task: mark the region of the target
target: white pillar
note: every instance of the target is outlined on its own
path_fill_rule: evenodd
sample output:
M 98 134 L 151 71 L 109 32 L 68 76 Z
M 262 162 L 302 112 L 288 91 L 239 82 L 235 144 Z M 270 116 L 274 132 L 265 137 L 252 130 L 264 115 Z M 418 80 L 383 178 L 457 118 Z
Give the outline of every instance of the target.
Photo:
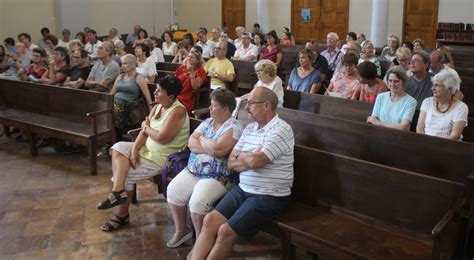
M 257 23 L 259 23 L 263 32 L 267 32 L 270 30 L 269 25 L 269 9 L 270 1 L 268 0 L 257 0 Z
M 374 44 L 375 47 L 382 47 L 386 44 L 387 40 L 388 16 L 388 0 L 372 0 L 372 4 L 371 35 L 371 40 Z

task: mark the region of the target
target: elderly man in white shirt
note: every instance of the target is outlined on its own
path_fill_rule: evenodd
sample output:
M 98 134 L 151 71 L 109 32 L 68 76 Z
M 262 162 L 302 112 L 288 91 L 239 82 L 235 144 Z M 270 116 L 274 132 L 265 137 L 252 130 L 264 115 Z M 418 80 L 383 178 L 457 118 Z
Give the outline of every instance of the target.
M 210 58 L 214 56 L 214 48 L 216 47 L 216 43 L 207 39 L 207 29 L 205 28 L 199 28 L 197 32 L 198 42 L 195 44 L 203 49 L 202 53 L 202 57 L 205 58 Z
M 241 47 L 237 49 L 237 50 L 232 58 L 233 60 L 252 61 L 257 61 L 258 51 L 258 47 L 251 43 L 251 38 L 250 33 L 244 32 L 241 37 L 242 41 L 242 43 Z

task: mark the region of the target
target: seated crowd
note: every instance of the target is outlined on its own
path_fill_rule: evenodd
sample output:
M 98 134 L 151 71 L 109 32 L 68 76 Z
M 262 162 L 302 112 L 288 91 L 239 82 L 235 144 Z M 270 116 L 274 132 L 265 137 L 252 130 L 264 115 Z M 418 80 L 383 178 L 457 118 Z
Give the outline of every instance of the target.
M 461 141 L 463 128 L 467 126 L 468 108 L 462 101 L 459 76 L 452 67 L 453 62 L 444 50 L 435 50 L 428 54 L 421 39 L 401 44 L 397 36 L 391 35 L 380 56 L 376 55 L 373 43 L 362 34 L 347 33 L 347 43 L 341 49 L 337 33 L 328 33 L 326 41 L 328 48 L 319 54 L 315 42 L 308 41 L 288 79 L 284 83 L 277 72 L 283 58 L 282 45 L 295 45 L 295 40 L 288 28 L 282 28 L 281 41 L 274 30 L 264 35 L 256 23 L 253 32 L 246 32 L 244 27 L 236 27 L 237 39 L 231 40 L 227 32 L 214 27 L 209 36 L 206 28 L 198 28 L 196 44 L 191 33 L 175 44 L 171 31 L 161 34 L 162 46 L 158 47 L 159 40 L 137 25 L 124 41 L 120 40 L 116 29 L 112 28 L 104 41 L 99 40 L 95 31 L 88 28 L 71 40 L 69 30 L 63 30 L 61 40 L 42 28 L 43 40 L 36 46 L 27 33 L 19 34 L 17 44 L 9 37 L 0 48 L 1 70 L 0 78 L 27 81 L 79 89 L 104 92 L 114 95 L 116 125 L 119 131 L 119 141 L 111 148 L 113 181 L 112 192 L 96 208 L 107 209 L 118 206 L 116 214 L 100 228 L 105 231 L 111 231 L 129 223 L 129 208 L 134 183 L 158 174 L 163 167 L 168 156 L 187 147 L 191 152 L 187 166 L 171 182 L 168 188 L 167 199 L 175 225 L 175 232 L 166 245 L 171 248 L 177 247 L 193 236 L 186 224 L 187 206 L 198 238 L 190 256 L 194 259 L 229 257 L 234 243 L 238 236 L 250 239 L 266 224 L 287 207 L 293 179 L 293 152 L 294 140 L 292 128 L 277 116 L 277 107 L 283 107 L 284 89 L 374 103 L 372 114 L 367 119 L 367 123 L 408 131 L 411 125 L 419 133 Z M 233 63 L 228 59 L 252 62 L 258 79 L 253 90 L 240 98 L 247 99 L 246 109 L 255 121 L 245 128 L 232 116 L 236 103 L 235 95 L 227 88 L 236 75 Z M 188 116 L 195 107 L 194 92 L 208 83 L 213 90 L 210 96 L 210 118 L 204 120 L 191 135 Z M 165 60 L 163 55 L 174 55 L 173 61 L 180 64 L 174 76 L 158 77 L 156 64 Z M 120 136 L 135 128 L 141 129 L 135 142 L 124 142 Z M 152 98 L 147 84 L 157 82 L 154 100 L 157 104 L 152 107 Z M 383 80 L 380 61 L 390 61 L 390 67 Z M 125 46 L 131 47 L 133 54 L 127 54 Z

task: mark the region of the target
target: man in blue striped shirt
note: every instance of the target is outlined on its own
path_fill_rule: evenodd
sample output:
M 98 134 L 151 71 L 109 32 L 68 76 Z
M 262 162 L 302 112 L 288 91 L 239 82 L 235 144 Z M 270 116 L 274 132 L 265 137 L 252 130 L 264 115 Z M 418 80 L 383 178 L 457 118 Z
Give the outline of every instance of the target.
M 241 137 L 235 146 L 229 158 L 228 165 L 229 169 L 240 172 L 240 183 L 227 193 L 214 210 L 205 217 L 203 228 L 192 252 L 192 259 L 226 259 L 230 257 L 234 243 L 239 236 L 250 239 L 267 223 L 280 214 L 287 208 L 293 182 L 294 138 L 292 129 L 286 122 L 279 118 L 276 112 L 278 101 L 276 94 L 272 90 L 265 88 L 255 88 L 249 95 L 246 109 L 256 122 L 249 124 L 243 132 Z

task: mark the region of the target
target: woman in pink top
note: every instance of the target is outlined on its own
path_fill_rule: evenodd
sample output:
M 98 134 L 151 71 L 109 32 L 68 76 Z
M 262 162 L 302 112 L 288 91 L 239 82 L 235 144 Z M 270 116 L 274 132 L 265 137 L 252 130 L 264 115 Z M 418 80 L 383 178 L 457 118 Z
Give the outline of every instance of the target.
M 352 53 L 348 53 L 343 56 L 342 63 L 344 66 L 344 70 L 341 72 L 335 73 L 333 77 L 330 82 L 329 86 L 325 93 L 325 95 L 357 100 L 357 98 L 354 94 L 359 87 L 359 77 L 357 72 L 356 67 L 358 63 L 358 56 Z
M 266 36 L 266 40 L 268 44 L 268 45 L 261 48 L 260 56 L 260 60 L 265 59 L 266 59 L 273 61 L 278 67 L 281 63 L 283 57 L 282 50 L 281 48 L 277 46 L 278 39 L 277 35 L 275 31 L 270 31 Z
M 369 61 L 364 61 L 357 66 L 357 70 L 360 77 L 360 86 L 354 93 L 354 99 L 358 99 L 358 100 L 371 103 L 375 103 L 377 95 L 388 90 L 388 88 L 384 82 L 376 77 L 377 75 L 377 69 L 375 64 Z

